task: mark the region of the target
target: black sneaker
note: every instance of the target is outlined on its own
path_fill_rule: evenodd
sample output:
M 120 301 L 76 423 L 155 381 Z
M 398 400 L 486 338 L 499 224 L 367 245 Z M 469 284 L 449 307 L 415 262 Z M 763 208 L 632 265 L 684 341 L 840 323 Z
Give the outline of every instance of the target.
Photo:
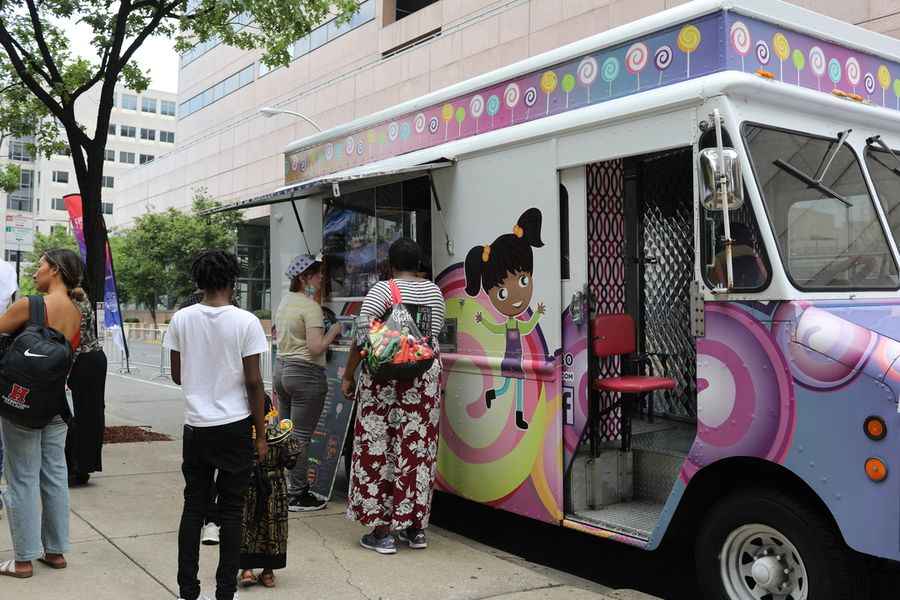
M 415 529 L 411 527 L 401 531 L 398 536 L 400 541 L 408 544 L 410 548 L 417 549 L 423 549 L 428 547 L 425 535 L 425 531 L 422 529 Z
M 396 544 L 394 536 L 390 534 L 388 534 L 381 538 L 376 537 L 375 533 L 374 532 L 363 535 L 359 543 L 365 548 L 370 549 L 382 554 L 392 554 L 396 553 Z
M 300 494 L 289 499 L 288 506 L 289 511 L 294 512 L 303 512 L 314 511 L 324 509 L 327 505 L 327 501 L 320 499 L 314 495 L 307 489 Z

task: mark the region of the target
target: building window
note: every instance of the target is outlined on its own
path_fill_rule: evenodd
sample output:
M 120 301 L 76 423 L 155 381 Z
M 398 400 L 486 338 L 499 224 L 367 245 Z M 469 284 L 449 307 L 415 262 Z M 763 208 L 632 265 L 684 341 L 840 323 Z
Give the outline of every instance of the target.
M 176 116 L 176 102 L 168 100 L 161 100 L 161 109 L 160 114 L 164 116 Z
M 102 179 L 102 186 L 108 188 L 113 188 L 114 186 L 114 177 L 110 176 L 103 176 Z
M 21 140 L 11 140 L 9 148 L 9 159 L 19 161 L 32 162 L 33 158 L 28 151 L 26 146 L 26 142 Z
M 109 202 L 102 202 L 102 210 L 103 214 L 112 214 L 113 212 L 113 203 Z
M 7 196 L 7 208 L 11 210 L 17 210 L 31 212 L 33 204 L 33 197 L 29 194 L 24 194 L 20 192 L 15 192 Z
M 133 152 L 120 151 L 119 158 L 120 162 L 127 164 L 135 164 L 135 153 Z
M 398 21 L 405 17 L 410 15 L 436 2 L 438 0 L 396 0 L 395 20 Z
M 180 118 L 184 118 L 216 101 L 253 82 L 254 74 L 254 65 L 251 64 L 240 71 L 211 87 L 187 101 L 182 103 L 179 110 Z
M 118 93 L 116 92 L 114 92 L 112 98 L 112 106 L 115 107 L 117 106 L 118 102 Z
M 114 162 L 115 160 L 115 150 L 110 149 L 106 149 L 105 152 L 105 160 L 108 161 Z
M 111 135 L 115 135 L 116 133 L 116 124 L 114 123 L 109 123 L 108 126 L 108 134 Z
M 132 126 L 122 125 L 120 128 L 120 135 L 123 137 L 136 138 L 136 127 Z
M 139 164 L 144 164 L 151 161 L 155 159 L 155 155 L 145 154 L 140 154 L 139 159 Z
M 174 132 L 160 130 L 160 142 L 173 143 L 175 142 L 175 136 Z
M 8 262 L 16 262 L 22 260 L 24 260 L 27 253 L 27 251 L 5 250 L 5 260 Z
M 66 210 L 65 202 L 63 198 L 51 198 L 51 208 L 54 210 Z
M 137 110 L 137 96 L 130 94 L 126 94 L 122 93 L 122 104 L 121 108 L 124 109 Z
M 152 129 L 141 128 L 140 133 L 140 138 L 143 140 L 155 141 L 155 137 L 156 131 Z
M 156 113 L 157 111 L 157 99 L 148 97 L 141 97 L 141 112 Z
M 57 183 L 69 183 L 69 175 L 67 171 L 62 171 L 54 170 L 52 174 L 53 181 Z

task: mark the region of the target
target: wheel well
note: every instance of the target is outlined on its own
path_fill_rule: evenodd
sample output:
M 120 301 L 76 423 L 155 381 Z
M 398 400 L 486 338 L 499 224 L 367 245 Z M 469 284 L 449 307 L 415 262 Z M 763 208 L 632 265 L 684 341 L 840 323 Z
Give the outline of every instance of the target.
M 692 478 L 676 511 L 665 537 L 666 542 L 673 538 L 682 539 L 686 537 L 693 539 L 702 518 L 716 502 L 728 494 L 740 488 L 761 487 L 778 490 L 791 495 L 816 511 L 833 526 L 838 535 L 842 535 L 832 514 L 822 500 L 807 483 L 783 466 L 763 459 L 744 457 L 734 457 L 718 461 L 701 470 Z

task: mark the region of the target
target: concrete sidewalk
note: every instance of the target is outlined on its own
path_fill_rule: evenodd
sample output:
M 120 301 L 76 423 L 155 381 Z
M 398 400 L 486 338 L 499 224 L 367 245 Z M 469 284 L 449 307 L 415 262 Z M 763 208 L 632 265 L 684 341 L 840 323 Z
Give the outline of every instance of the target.
M 429 548 L 423 552 L 401 547 L 395 556 L 383 556 L 361 547 L 358 541 L 365 529 L 345 519 L 345 497 L 338 491 L 326 510 L 292 516 L 287 568 L 276 572 L 279 584 L 273 590 L 257 586 L 239 590 L 241 600 L 290 598 L 416 600 L 424 598 L 535 600 L 539 599 L 652 600 L 650 596 L 627 590 L 614 591 L 582 579 L 533 564 L 434 527 L 429 529 Z M 71 489 L 71 550 L 67 555 L 70 567 L 56 571 L 35 561 L 32 579 L 0 578 L 0 598 L 7 600 L 104 600 L 169 599 L 177 597 L 176 572 L 176 539 L 181 507 L 180 441 L 105 445 L 103 472 L 93 476 L 89 485 Z M 204 594 L 213 597 L 217 547 L 201 547 L 201 570 Z M 0 561 L 13 557 L 7 523 L 0 524 Z M 129 424 L 112 416 L 108 425 Z

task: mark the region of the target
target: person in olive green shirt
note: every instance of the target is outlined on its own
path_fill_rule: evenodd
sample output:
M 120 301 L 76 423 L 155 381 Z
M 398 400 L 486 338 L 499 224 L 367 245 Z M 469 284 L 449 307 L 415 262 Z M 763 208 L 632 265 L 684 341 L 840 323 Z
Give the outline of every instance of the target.
M 323 281 L 322 262 L 308 253 L 295 257 L 285 272 L 290 281 L 289 291 L 281 301 L 275 315 L 275 328 L 277 332 L 277 354 L 273 380 L 274 388 L 278 398 L 280 419 L 289 418 L 293 423 L 292 435 L 300 442 L 301 451 L 295 466 L 290 470 L 288 480 L 289 511 L 310 511 L 324 508 L 327 503 L 310 493 L 307 474 L 310 439 L 323 409 L 328 387 L 325 370 L 327 348 L 342 331 L 338 322 L 326 332 L 322 308 L 315 300 L 315 296 Z

